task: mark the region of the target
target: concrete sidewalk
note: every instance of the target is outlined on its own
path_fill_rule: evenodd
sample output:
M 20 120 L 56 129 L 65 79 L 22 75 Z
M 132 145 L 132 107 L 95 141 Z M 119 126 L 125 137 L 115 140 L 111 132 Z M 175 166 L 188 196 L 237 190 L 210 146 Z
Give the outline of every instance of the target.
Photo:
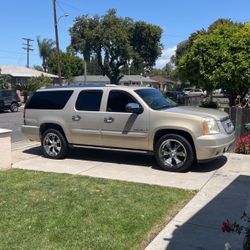
M 74 174 L 119 180 L 174 187 L 186 189 L 200 190 L 209 179 L 213 176 L 217 169 L 224 165 L 226 161 L 225 156 L 210 164 L 197 165 L 187 173 L 175 173 L 163 171 L 157 167 L 154 157 L 148 155 L 131 153 L 84 149 L 74 149 L 65 160 L 52 160 L 43 157 L 39 144 L 33 144 L 33 147 L 26 146 L 23 150 L 17 149 L 18 150 L 13 149 L 13 168 L 50 172 Z
M 42 157 L 42 153 L 38 144 L 31 144 L 22 149 L 16 147 L 12 152 L 14 168 L 51 172 L 74 174 L 96 177 L 121 180 L 190 189 L 194 189 L 199 190 L 198 194 L 185 206 L 148 246 L 147 250 L 175 249 L 180 250 L 185 249 L 224 249 L 225 242 L 230 242 L 234 249 L 242 249 L 242 239 L 243 235 L 226 234 L 221 232 L 220 227 L 222 221 L 227 219 L 234 220 L 238 220 L 241 216 L 244 210 L 250 214 L 250 156 L 232 154 L 228 154 L 210 163 L 196 165 L 186 173 L 172 173 L 163 171 L 158 169 L 152 156 L 129 153 L 96 150 L 78 149 L 73 150 L 65 160 L 51 160 Z
M 235 154 L 227 154 L 228 161 L 222 168 L 218 169 L 213 176 L 198 193 L 173 219 L 148 246 L 145 250 L 182 249 L 207 249 L 211 250 L 224 249 L 224 244 L 228 241 L 231 245 L 233 250 L 237 249 L 242 250 L 243 234 L 239 235 L 230 233 L 222 233 L 221 228 L 222 221 L 228 219 L 231 221 L 239 221 L 244 211 L 250 214 L 250 156 L 239 155 Z

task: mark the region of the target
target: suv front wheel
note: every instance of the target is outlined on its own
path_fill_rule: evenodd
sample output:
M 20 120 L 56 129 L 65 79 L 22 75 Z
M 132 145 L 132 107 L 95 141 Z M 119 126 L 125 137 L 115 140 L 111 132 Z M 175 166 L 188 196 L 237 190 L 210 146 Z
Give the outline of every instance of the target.
M 175 134 L 168 134 L 170 135 L 165 135 L 160 138 L 157 142 L 155 148 L 155 156 L 158 163 L 160 167 L 164 170 L 176 172 L 180 172 L 184 171 L 190 167 L 194 161 L 194 153 L 192 147 L 188 141 L 187 139 L 182 136 Z
M 53 159 L 61 159 L 65 157 L 67 155 L 68 151 L 68 145 L 66 140 L 64 136 L 63 136 L 61 132 L 55 129 L 47 129 L 42 135 L 42 140 L 41 140 L 43 152 L 45 157 Z

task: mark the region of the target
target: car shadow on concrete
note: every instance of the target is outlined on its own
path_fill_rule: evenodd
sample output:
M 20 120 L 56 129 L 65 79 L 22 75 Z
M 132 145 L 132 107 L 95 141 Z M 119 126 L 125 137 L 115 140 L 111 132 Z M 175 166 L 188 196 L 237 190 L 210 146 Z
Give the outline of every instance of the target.
M 183 224 L 176 217 L 176 221 L 171 221 L 171 227 L 175 231 L 169 235 L 167 229 L 161 239 L 167 243 L 165 249 L 170 250 L 176 250 L 183 249 L 188 250 L 199 249 L 204 250 L 223 249 L 226 242 L 230 243 L 233 249 L 244 249 L 242 248 L 244 234 L 239 235 L 236 233 L 223 233 L 221 229 L 222 222 L 228 220 L 232 222 L 237 221 L 242 225 L 241 217 L 244 211 L 249 214 L 250 191 L 249 186 L 250 180 L 250 176 L 240 175 L 231 182 L 208 203 Z M 225 176 L 220 176 L 216 184 L 228 182 Z M 201 196 L 200 198 L 199 198 L 203 204 Z
M 90 161 L 120 164 L 124 164 L 126 165 L 148 167 L 162 171 L 157 164 L 154 156 L 152 155 L 138 153 L 107 150 L 96 149 L 76 148 L 72 148 L 68 154 L 67 159 L 81 160 Z M 222 156 L 212 161 L 205 163 L 194 163 L 192 167 L 186 171 L 188 172 L 210 172 L 220 168 L 226 164 L 227 160 L 226 156 Z M 23 151 L 24 153 L 29 154 L 41 156 L 43 155 L 41 147 L 34 147 Z

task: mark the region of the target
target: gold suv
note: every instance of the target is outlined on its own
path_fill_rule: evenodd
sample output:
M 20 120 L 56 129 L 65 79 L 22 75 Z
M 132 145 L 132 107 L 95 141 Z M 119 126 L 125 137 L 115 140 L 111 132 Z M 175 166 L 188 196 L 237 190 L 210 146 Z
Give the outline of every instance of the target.
M 139 151 L 154 154 L 159 165 L 162 169 L 172 171 L 184 171 L 196 161 L 200 162 L 210 160 L 222 155 L 234 143 L 234 127 L 227 114 L 217 110 L 192 107 L 177 107 L 163 97 L 160 91 L 153 88 L 116 86 L 109 85 L 103 86 L 90 86 L 86 85 L 74 87 L 55 87 L 37 90 L 31 97 L 26 104 L 24 112 L 24 124 L 21 129 L 25 136 L 31 140 L 40 141 L 45 156 L 50 158 L 59 159 L 66 156 L 69 146 L 82 147 L 93 147 L 123 150 Z

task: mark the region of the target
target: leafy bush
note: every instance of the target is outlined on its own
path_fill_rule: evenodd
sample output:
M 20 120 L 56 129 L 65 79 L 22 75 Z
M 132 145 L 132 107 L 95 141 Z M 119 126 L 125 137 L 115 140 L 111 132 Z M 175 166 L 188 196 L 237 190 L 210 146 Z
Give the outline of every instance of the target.
M 53 84 L 53 81 L 49 78 L 42 75 L 43 76 L 36 77 L 32 77 L 28 79 L 25 83 L 16 83 L 14 86 L 15 89 L 22 91 L 22 92 L 24 96 L 24 102 L 26 102 L 28 95 L 34 91 L 42 87 L 45 87 Z
M 200 107 L 207 108 L 212 108 L 217 109 L 218 107 L 218 106 L 217 102 L 206 100 L 202 102 L 200 106 Z
M 236 153 L 246 154 L 250 154 L 250 134 L 242 138 L 237 142 L 236 149 Z
M 10 77 L 7 75 L 1 75 L 1 68 L 0 70 L 0 89 L 8 89 L 10 86 Z

